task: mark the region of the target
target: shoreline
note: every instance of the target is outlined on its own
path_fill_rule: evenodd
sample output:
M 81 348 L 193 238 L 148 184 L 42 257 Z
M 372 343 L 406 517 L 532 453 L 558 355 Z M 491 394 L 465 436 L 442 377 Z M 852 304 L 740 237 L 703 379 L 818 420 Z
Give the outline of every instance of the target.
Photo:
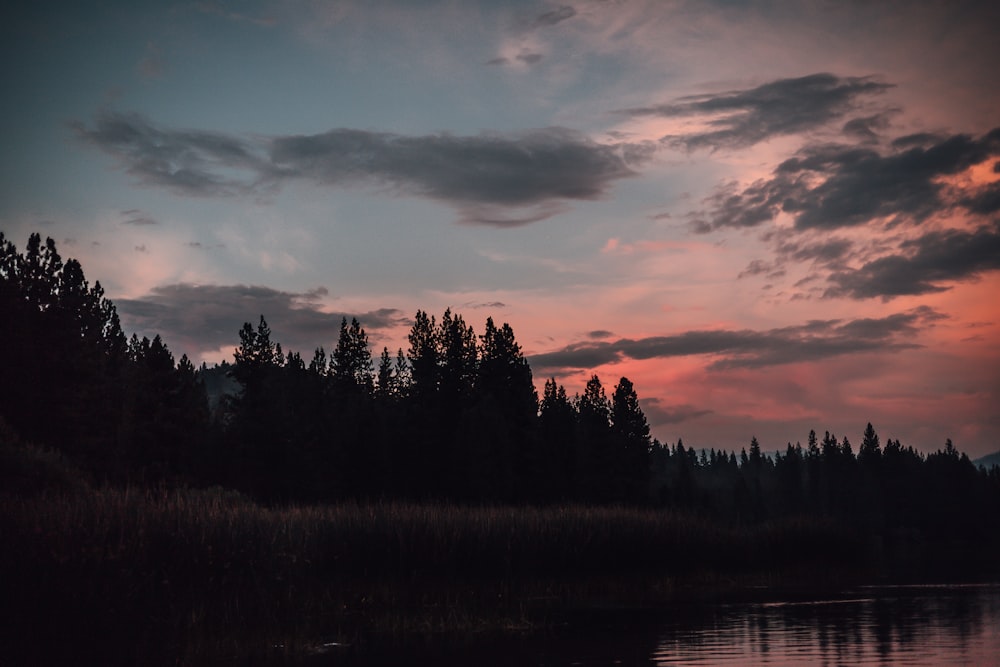
M 60 632 L 76 656 L 91 649 L 99 661 L 114 663 L 100 643 L 117 642 L 122 661 L 200 662 L 238 650 L 254 655 L 280 645 L 288 655 L 307 655 L 320 644 L 350 645 L 355 652 L 371 647 L 545 633 L 602 619 L 650 615 L 671 607 L 810 597 L 862 585 L 939 582 L 956 572 L 898 572 L 891 578 L 870 563 L 864 541 L 838 525 L 794 520 L 754 526 L 727 526 L 684 513 L 624 507 L 466 507 L 396 503 L 268 508 L 227 490 L 88 488 L 29 496 L 0 495 L 0 516 L 8 546 L 0 549 L 4 571 L 19 573 L 2 584 L 10 618 L 3 619 L 7 645 L 32 653 L 46 633 Z

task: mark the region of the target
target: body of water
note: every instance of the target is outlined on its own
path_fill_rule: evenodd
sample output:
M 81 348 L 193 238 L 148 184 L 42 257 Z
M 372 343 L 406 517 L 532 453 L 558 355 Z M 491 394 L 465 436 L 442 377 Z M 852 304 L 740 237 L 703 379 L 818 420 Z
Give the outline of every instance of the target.
M 832 598 L 726 604 L 679 605 L 661 612 L 638 614 L 606 611 L 587 616 L 585 621 L 548 636 L 417 650 L 404 655 L 369 657 L 376 664 L 482 665 L 535 665 L 541 667 L 587 667 L 601 665 L 634 665 L 662 667 L 677 665 L 830 665 L 869 666 L 873 665 L 1000 666 L 1000 585 L 943 586 L 862 587 Z

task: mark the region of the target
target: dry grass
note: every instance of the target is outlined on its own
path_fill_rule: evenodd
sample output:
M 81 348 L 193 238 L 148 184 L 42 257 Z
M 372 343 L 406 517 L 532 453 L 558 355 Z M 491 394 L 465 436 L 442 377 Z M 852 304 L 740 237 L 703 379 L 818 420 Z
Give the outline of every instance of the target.
M 276 645 L 304 647 L 321 639 L 355 642 L 447 632 L 502 632 L 530 628 L 570 608 L 596 604 L 653 605 L 675 596 L 681 582 L 723 575 L 777 572 L 796 563 L 837 563 L 853 547 L 837 529 L 801 521 L 747 528 L 720 526 L 688 513 L 618 507 L 462 507 L 393 503 L 267 508 L 229 490 L 88 489 L 57 493 L 0 495 L 0 565 L 5 573 L 18 573 L 0 584 L 11 617 L 1 619 L 12 642 L 32 646 L 31 634 L 67 633 L 75 639 L 74 657 L 97 638 L 119 644 L 124 655 L 95 654 L 98 659 L 149 660 L 143 650 L 174 656 L 267 650 Z

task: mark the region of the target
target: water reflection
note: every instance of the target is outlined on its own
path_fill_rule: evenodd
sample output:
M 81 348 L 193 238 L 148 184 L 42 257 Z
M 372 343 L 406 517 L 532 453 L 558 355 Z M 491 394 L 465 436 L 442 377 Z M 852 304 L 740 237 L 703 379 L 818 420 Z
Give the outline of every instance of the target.
M 701 610 L 701 617 L 689 618 L 679 615 L 661 625 L 659 644 L 650 661 L 654 665 L 799 665 L 803 663 L 821 665 L 996 665 L 1000 664 L 1000 587 L 904 587 L 861 590 L 862 595 L 843 599 L 785 603 L 724 605 Z
M 582 667 L 613 666 L 662 667 L 674 665 L 827 665 L 933 665 L 1000 665 L 1000 585 L 975 586 L 863 588 L 836 599 L 801 601 L 679 606 L 660 615 L 608 612 L 587 616 L 555 635 L 441 646 L 383 654 L 365 652 L 364 656 L 330 655 L 321 664 L 373 665 L 428 664 L 444 667 L 475 665 L 479 667 L 535 665 L 541 667 Z

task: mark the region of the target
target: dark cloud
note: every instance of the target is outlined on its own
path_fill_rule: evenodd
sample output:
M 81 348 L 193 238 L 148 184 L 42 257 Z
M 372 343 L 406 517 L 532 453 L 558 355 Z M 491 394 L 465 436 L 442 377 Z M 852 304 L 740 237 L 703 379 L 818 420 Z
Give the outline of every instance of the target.
M 249 143 L 225 134 L 194 130 L 173 130 L 157 128 L 137 114 L 104 113 L 98 117 L 92 129 L 78 122 L 71 124 L 78 137 L 120 160 L 127 172 L 146 185 L 162 187 L 179 194 L 191 196 L 223 196 L 250 192 L 261 175 L 270 173 L 269 165 L 255 153 Z M 233 170 L 243 171 L 243 178 L 231 174 Z
M 574 17 L 577 13 L 573 6 L 564 5 L 557 8 L 539 15 L 533 19 L 529 26 L 531 28 L 538 28 L 552 26 Z
M 564 128 L 547 128 L 510 135 L 490 134 L 463 137 L 445 134 L 411 137 L 392 134 L 340 129 L 317 135 L 276 138 L 272 144 L 272 162 L 287 177 L 302 178 L 329 185 L 365 182 L 392 186 L 405 193 L 444 201 L 456 206 L 465 222 L 499 225 L 527 224 L 556 214 L 562 200 L 585 200 L 600 198 L 613 181 L 635 174 L 629 163 L 649 158 L 640 147 L 596 144 L 581 134 Z
M 486 62 L 487 65 L 495 66 L 510 65 L 514 64 L 518 62 L 528 65 L 534 65 L 543 60 L 544 55 L 540 53 L 523 50 L 511 59 L 504 56 L 498 56 Z
M 695 232 L 706 233 L 721 227 L 755 227 L 774 218 L 778 212 L 782 195 L 779 186 L 763 180 L 757 182 L 740 192 L 736 183 L 729 183 L 719 186 L 714 193 L 705 199 L 708 209 L 707 220 L 703 214 L 695 219 L 692 225 Z
M 695 230 L 702 232 L 723 227 L 752 227 L 773 219 L 782 211 L 793 218 L 797 229 L 829 229 L 862 225 L 879 220 L 921 222 L 937 213 L 962 208 L 973 213 L 989 212 L 996 203 L 996 186 L 956 195 L 942 179 L 997 157 L 1000 152 L 1000 132 L 999 128 L 977 139 L 964 134 L 947 137 L 928 145 L 901 144 L 883 154 L 874 148 L 842 145 L 809 146 L 779 165 L 770 179 L 762 179 L 739 191 L 731 184 L 721 188 L 706 200 L 710 208 L 695 220 Z
M 753 276 L 763 275 L 768 279 L 773 280 L 784 276 L 787 272 L 777 263 L 770 263 L 763 260 L 756 259 L 751 261 L 746 268 L 737 275 L 737 279 L 742 279 L 746 277 Z M 765 285 L 762 289 L 770 289 L 774 285 Z
M 158 225 L 159 222 L 139 209 L 128 209 L 130 210 L 121 211 L 121 215 L 126 218 L 120 224 L 124 225 L 143 226 L 151 226 Z
M 594 330 L 587 333 L 587 337 L 591 339 L 597 340 L 601 340 L 609 338 L 613 336 L 613 332 L 606 330 Z
M 828 278 L 832 286 L 826 290 L 825 296 L 861 299 L 879 297 L 885 300 L 904 295 L 917 295 L 944 291 L 950 288 L 947 283 L 975 280 L 984 272 L 1000 270 L 1000 223 L 995 222 L 971 232 L 957 229 L 930 232 L 900 244 L 900 254 L 884 256 L 867 263 L 858 269 L 835 272 Z
M 671 405 L 664 405 L 662 399 L 656 398 L 640 399 L 641 407 L 650 425 L 654 427 L 669 424 L 675 424 L 691 420 L 701 416 L 712 414 L 713 410 L 699 409 L 689 404 Z
M 738 330 L 690 331 L 682 334 L 605 342 L 577 342 L 554 352 L 533 355 L 529 360 L 533 368 L 543 373 L 573 369 L 590 369 L 628 359 L 642 360 L 697 355 L 709 355 L 717 358 L 708 367 L 716 370 L 741 367 L 762 367 L 789 363 L 815 361 L 844 355 L 868 352 L 894 352 L 918 346 L 903 339 L 913 336 L 923 326 L 928 326 L 941 317 L 937 312 L 925 307 L 877 319 L 811 321 L 803 325 L 761 331 Z
M 155 288 L 146 296 L 136 299 L 116 299 L 116 305 L 125 329 L 152 336 L 158 332 L 173 347 L 190 354 L 231 346 L 235 348 L 239 342 L 238 332 L 245 322 L 257 323 L 261 314 L 266 318 L 276 341 L 281 343 L 286 351 L 298 351 L 309 355 L 318 345 L 331 349 L 336 343 L 342 318 L 356 317 L 369 332 L 404 324 L 408 322 L 396 309 L 382 309 L 364 313 L 326 312 L 320 310 L 318 299 L 327 294 L 324 287 L 302 293 L 291 293 L 260 286 L 175 284 Z
M 902 150 L 918 147 L 928 147 L 946 140 L 949 136 L 935 133 L 917 133 L 898 137 L 891 142 L 891 146 L 895 149 Z
M 498 301 L 492 301 L 490 302 L 468 302 L 464 305 L 467 307 L 477 309 L 502 309 L 507 307 L 506 303 Z
M 854 245 L 850 240 L 839 238 L 833 238 L 814 243 L 786 242 L 779 244 L 778 249 L 779 255 L 798 261 L 813 261 L 825 265 L 834 265 L 838 264 L 848 257 Z
M 778 80 L 750 89 L 682 97 L 661 105 L 627 109 L 620 112 L 631 116 L 704 117 L 710 130 L 682 135 L 663 136 L 662 142 L 672 147 L 688 150 L 748 147 L 773 137 L 810 131 L 844 117 L 859 106 L 859 98 L 884 92 L 894 86 L 876 80 L 872 77 L 840 77 L 827 73 L 818 73 L 803 77 Z
M 748 276 L 754 276 L 763 274 L 767 274 L 774 270 L 773 266 L 763 260 L 757 259 L 751 261 L 745 269 L 739 273 L 737 277 L 741 279 Z
M 961 201 L 962 205 L 974 213 L 981 215 L 988 215 L 1000 212 L 1000 182 L 995 182 L 985 186 L 970 194 Z
M 851 119 L 844 124 L 843 129 L 844 134 L 849 137 L 865 143 L 878 143 L 881 133 L 890 127 L 890 111 L 877 114 Z
M 278 137 L 270 139 L 245 139 L 221 133 L 161 129 L 134 114 L 103 114 L 92 129 L 79 123 L 73 126 L 79 137 L 117 158 L 142 183 L 193 196 L 221 196 L 259 192 L 292 180 L 306 180 L 329 186 L 365 185 L 386 187 L 397 192 L 439 200 L 458 208 L 461 221 L 501 226 L 525 224 L 548 218 L 565 209 L 566 200 L 592 200 L 602 197 L 614 181 L 634 175 L 633 167 L 648 161 L 655 150 L 650 144 L 596 144 L 582 133 L 556 127 L 507 134 L 409 136 L 339 128 L 322 134 Z

